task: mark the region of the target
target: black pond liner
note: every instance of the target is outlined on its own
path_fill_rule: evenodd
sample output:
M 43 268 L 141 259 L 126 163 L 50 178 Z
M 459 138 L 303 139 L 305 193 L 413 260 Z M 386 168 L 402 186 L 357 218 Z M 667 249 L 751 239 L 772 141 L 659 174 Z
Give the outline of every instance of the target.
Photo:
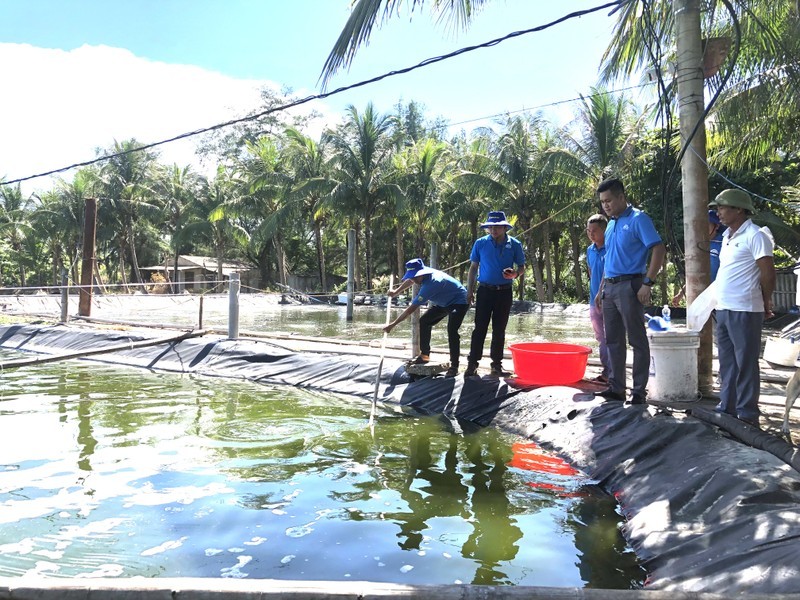
M 561 386 L 534 388 L 515 385 L 513 379 L 441 377 L 410 382 L 400 361 L 385 359 L 379 389 L 379 402 L 418 414 L 443 415 L 454 422 L 496 427 L 532 439 L 569 460 L 617 498 L 626 520 L 622 531 L 649 573 L 646 588 L 687 592 L 748 593 L 800 593 L 800 474 L 776 455 L 747 445 L 735 437 L 737 423 L 728 423 L 709 411 L 692 409 L 698 418 L 656 413 L 644 406 L 600 401 L 576 387 Z M 92 360 L 158 370 L 237 378 L 272 384 L 284 384 L 372 400 L 378 357 L 327 353 L 299 353 L 269 342 L 204 336 L 153 347 L 136 348 L 92 357 Z M 149 332 L 96 331 L 64 326 L 0 326 L 0 347 L 43 353 L 88 350 L 148 339 Z M 746 426 L 740 433 L 754 441 L 765 434 Z

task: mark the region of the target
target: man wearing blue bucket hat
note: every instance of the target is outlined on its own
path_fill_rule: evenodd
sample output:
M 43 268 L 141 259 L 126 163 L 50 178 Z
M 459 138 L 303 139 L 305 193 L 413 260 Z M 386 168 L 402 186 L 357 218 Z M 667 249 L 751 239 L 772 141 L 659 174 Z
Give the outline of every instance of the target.
M 420 353 L 412 362 L 416 364 L 423 364 L 429 361 L 431 345 L 432 327 L 448 316 L 447 330 L 450 359 L 450 366 L 444 375 L 454 378 L 458 371 L 460 352 L 460 337 L 459 330 L 469 306 L 467 302 L 467 293 L 465 287 L 457 280 L 442 271 L 425 266 L 421 258 L 415 258 L 405 263 L 406 271 L 399 286 L 389 291 L 388 295 L 393 298 L 415 284 L 421 285 L 419 291 L 410 304 L 401 314 L 383 329 L 387 334 L 398 324 L 410 316 L 424 304 L 431 303 L 430 307 L 420 318 Z
M 759 356 L 761 351 L 761 332 L 765 316 L 772 316 L 772 297 L 776 279 L 773 256 L 774 243 L 768 229 L 759 227 L 749 218 L 755 211 L 749 194 L 739 189 L 727 189 L 718 194 L 708 207 L 716 210 L 722 225 L 726 226 L 720 253 L 720 266 L 715 283 L 717 300 L 716 310 L 717 322 L 716 330 L 721 384 L 720 401 L 715 409 L 758 427 L 760 411 L 758 405 L 760 390 Z
M 471 265 L 468 273 L 467 300 L 470 305 L 475 298 L 475 323 L 471 339 L 471 345 L 465 377 L 475 376 L 483 352 L 483 348 L 490 322 L 492 326 L 492 335 L 490 348 L 491 368 L 491 375 L 498 377 L 511 375 L 503 369 L 502 361 L 505 349 L 505 332 L 513 301 L 512 290 L 512 281 L 525 271 L 525 257 L 521 242 L 506 233 L 512 228 L 503 211 L 491 211 L 482 226 L 489 234 L 475 241 L 470 256 Z

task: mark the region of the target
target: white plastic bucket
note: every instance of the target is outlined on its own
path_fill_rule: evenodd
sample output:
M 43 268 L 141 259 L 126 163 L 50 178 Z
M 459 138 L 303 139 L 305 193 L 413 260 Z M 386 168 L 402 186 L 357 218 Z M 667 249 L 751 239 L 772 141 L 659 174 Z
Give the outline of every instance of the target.
M 800 353 L 800 344 L 791 339 L 780 338 L 776 337 L 768 337 L 766 341 L 764 350 L 763 357 L 768 363 L 788 367 L 794 367 Z
M 648 395 L 650 399 L 658 401 L 673 401 L 689 402 L 698 400 L 698 366 L 699 332 L 677 326 L 665 331 L 647 330 L 651 355 L 648 388 Z

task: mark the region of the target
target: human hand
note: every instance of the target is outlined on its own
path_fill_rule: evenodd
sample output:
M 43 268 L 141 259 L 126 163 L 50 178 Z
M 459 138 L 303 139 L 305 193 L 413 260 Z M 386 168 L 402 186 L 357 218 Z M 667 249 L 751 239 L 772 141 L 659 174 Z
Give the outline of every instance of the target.
M 510 267 L 503 269 L 503 275 L 504 279 L 508 279 L 512 280 L 516 278 L 517 276 L 517 271 L 511 267 Z
M 642 285 L 637 293 L 637 298 L 641 304 L 646 306 L 650 304 L 652 294 L 652 290 L 651 286 L 646 285 Z
M 394 327 L 394 324 L 390 324 L 388 325 L 387 325 L 382 328 L 384 333 L 390 333 Z

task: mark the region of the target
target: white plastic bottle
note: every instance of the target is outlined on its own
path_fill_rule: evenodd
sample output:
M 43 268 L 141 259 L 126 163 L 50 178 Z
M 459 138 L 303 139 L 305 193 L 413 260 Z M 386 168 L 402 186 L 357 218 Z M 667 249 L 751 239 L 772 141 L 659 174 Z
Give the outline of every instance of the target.
M 669 305 L 665 304 L 662 309 L 662 317 L 668 327 L 669 326 L 671 319 L 671 313 Z

